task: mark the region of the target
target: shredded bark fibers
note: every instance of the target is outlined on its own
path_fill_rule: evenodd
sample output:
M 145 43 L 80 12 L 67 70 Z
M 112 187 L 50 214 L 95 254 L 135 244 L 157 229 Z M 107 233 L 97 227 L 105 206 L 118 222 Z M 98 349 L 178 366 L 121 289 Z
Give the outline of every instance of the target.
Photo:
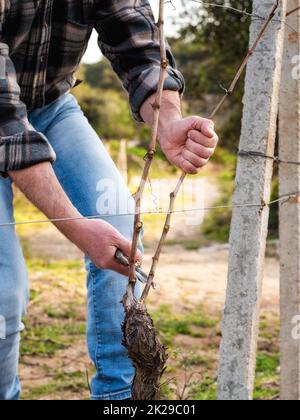
M 135 299 L 132 292 L 129 289 L 125 295 L 123 301 L 125 312 L 125 320 L 123 326 L 124 339 L 123 344 L 127 349 L 136 371 L 132 392 L 132 396 L 133 400 L 160 400 L 160 387 L 161 379 L 165 369 L 168 357 L 166 349 L 161 343 L 159 339 L 152 319 L 147 310 L 146 306 Z

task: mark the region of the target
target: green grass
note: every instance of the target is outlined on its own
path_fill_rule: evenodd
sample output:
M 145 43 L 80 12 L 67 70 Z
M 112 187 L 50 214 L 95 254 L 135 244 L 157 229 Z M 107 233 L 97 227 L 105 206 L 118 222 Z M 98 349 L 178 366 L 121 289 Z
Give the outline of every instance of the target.
M 53 377 L 49 378 L 49 382 L 45 384 L 36 387 L 24 392 L 22 396 L 22 400 L 30 400 L 39 399 L 43 397 L 55 396 L 56 397 L 64 393 L 73 393 L 77 398 L 83 391 L 87 391 L 88 388 L 87 379 L 83 372 L 76 371 L 66 374 L 58 374 Z
M 29 259 L 27 262 L 28 269 L 35 272 L 40 271 L 46 271 L 52 275 L 61 275 L 65 276 L 67 271 L 71 272 L 75 270 L 75 271 L 80 270 L 78 271 L 84 272 L 83 266 L 81 261 L 73 260 L 57 260 L 47 261 L 39 259 Z
M 279 356 L 278 354 L 260 353 L 257 358 L 257 365 L 256 370 L 258 377 L 259 375 L 263 375 L 266 377 L 272 377 L 275 375 L 280 363 Z
M 49 261 L 38 258 L 27 258 L 26 260 L 29 273 L 33 276 L 38 276 L 43 278 L 43 289 L 50 289 L 57 287 L 68 289 L 68 288 L 72 289 L 73 293 L 77 293 L 74 285 L 78 285 L 78 293 L 84 294 L 85 289 L 85 279 L 86 275 L 82 260 L 49 260 Z M 36 289 L 33 293 L 36 295 L 42 291 L 37 292 Z
M 256 378 L 255 382 L 255 386 L 254 399 L 271 399 L 279 394 L 279 375 L 280 357 L 278 353 L 260 352 L 257 357 Z
M 36 290 L 32 288 L 30 290 L 30 301 L 32 302 L 39 298 L 40 294 L 39 291 Z
M 69 347 L 79 338 L 83 338 L 85 335 L 86 327 L 85 322 L 77 322 L 73 320 L 69 323 L 65 322 L 54 321 L 49 324 L 34 322 L 32 319 L 29 324 L 26 325 L 26 328 L 22 335 L 21 348 L 21 354 L 24 356 L 28 355 L 35 356 L 53 356 L 59 350 L 65 349 Z
M 75 305 L 71 305 L 70 307 L 62 308 L 57 308 L 59 309 L 52 307 L 46 308 L 45 311 L 47 315 L 49 318 L 65 320 L 73 320 L 77 318 L 77 311 Z
M 191 324 L 198 327 L 205 328 L 213 328 L 217 326 L 219 320 L 215 318 L 209 316 L 205 314 L 205 309 L 202 305 L 198 307 L 200 308 L 193 311 L 189 314 L 186 316 L 186 320 Z
M 209 378 L 205 378 L 207 379 L 202 380 L 191 389 L 191 398 L 197 400 L 217 400 L 217 384 L 215 379 Z
M 183 314 L 174 314 L 168 305 L 161 305 L 158 309 L 152 312 L 153 319 L 158 330 L 165 345 L 171 346 L 174 338 L 178 335 L 186 335 L 200 338 L 204 336 L 204 334 L 199 332 L 195 332 L 194 327 L 204 328 L 203 329 L 216 327 L 218 321 L 214 318 L 210 317 L 205 314 L 205 310 L 203 305 L 189 313 Z
M 254 399 L 257 400 L 270 400 L 279 395 L 279 376 L 278 374 L 279 358 L 278 354 L 259 353 L 257 359 L 257 367 L 255 384 Z M 193 355 L 183 361 L 182 367 L 186 368 L 188 367 L 195 372 L 200 365 L 205 365 L 207 374 L 202 380 L 201 378 L 189 387 L 189 398 L 197 400 L 217 400 L 217 392 L 216 371 L 212 368 L 212 364 L 210 363 L 209 358 L 202 358 L 201 356 Z
M 188 398 L 199 400 L 217 400 L 217 385 L 216 381 L 217 373 L 217 356 L 219 352 L 219 342 L 213 343 L 210 337 L 215 337 L 220 334 L 217 328 L 221 321 L 219 315 L 212 316 L 206 314 L 205 306 L 201 306 L 189 313 L 179 314 L 174 313 L 168 305 L 161 305 L 153 314 L 156 326 L 163 341 L 169 348 L 172 360 L 177 360 L 176 365 L 172 365 L 172 369 L 167 371 L 169 377 L 177 378 L 178 372 L 183 370 L 192 373 L 199 374 L 195 376 L 187 387 Z M 259 348 L 257 359 L 254 399 L 259 400 L 268 400 L 276 398 L 279 392 L 279 377 L 278 320 L 271 315 L 266 313 L 262 318 L 261 325 Z M 199 334 L 199 342 L 188 353 L 186 347 L 174 347 L 174 341 L 177 335 L 193 336 L 194 327 L 202 329 L 202 334 Z M 164 398 L 176 399 L 178 395 L 178 387 L 176 378 L 175 385 L 164 386 Z M 268 341 L 264 338 L 267 333 Z
M 199 366 L 203 366 L 207 368 L 210 368 L 212 364 L 212 360 L 207 356 L 203 356 L 196 354 L 191 354 L 186 357 L 180 362 L 180 366 L 184 368 L 188 367 Z

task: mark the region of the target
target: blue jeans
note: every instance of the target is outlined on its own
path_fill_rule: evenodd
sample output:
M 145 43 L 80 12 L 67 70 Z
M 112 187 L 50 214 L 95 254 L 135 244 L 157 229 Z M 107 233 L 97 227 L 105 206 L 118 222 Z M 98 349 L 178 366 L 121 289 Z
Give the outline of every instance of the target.
M 105 148 L 83 114 L 75 98 L 71 94 L 67 94 L 46 107 L 33 111 L 29 116 L 31 124 L 46 136 L 57 154 L 57 160 L 54 165 L 55 174 L 74 205 L 84 216 L 99 215 L 114 226 L 128 239 L 132 238 L 133 216 L 116 216 L 116 214 L 133 213 L 133 200 L 122 178 Z M 127 278 L 109 270 L 99 269 L 86 257 L 88 302 L 87 341 L 90 356 L 96 368 L 96 374 L 91 383 L 92 394 L 91 398 L 95 400 L 120 400 L 130 398 L 132 381 L 135 373 L 126 351 L 122 344 L 122 334 L 121 327 L 124 317 L 123 307 L 120 302 L 126 289 Z M 20 394 L 20 386 L 18 378 L 19 337 L 23 327 L 22 321 L 28 301 L 28 278 L 21 248 L 13 226 L 0 230 L 0 319 L 5 319 L 6 339 L 0 339 L 0 399 L 18 399 Z M 12 188 L 10 179 L 0 179 L 0 223 L 13 221 Z M 137 296 L 142 291 L 137 287 Z

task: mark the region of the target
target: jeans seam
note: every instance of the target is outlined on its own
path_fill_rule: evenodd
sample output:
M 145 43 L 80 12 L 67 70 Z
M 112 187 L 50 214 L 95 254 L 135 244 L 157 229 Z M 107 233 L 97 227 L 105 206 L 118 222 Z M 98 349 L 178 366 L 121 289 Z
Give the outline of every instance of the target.
M 95 319 L 95 326 L 97 338 L 97 344 L 95 348 L 95 365 L 98 373 L 101 373 L 102 377 L 103 375 L 102 368 L 98 362 L 98 357 L 99 343 L 101 343 L 101 340 L 100 335 L 98 329 L 97 315 L 95 299 L 95 279 L 94 274 L 90 263 L 89 268 L 89 270 L 91 275 L 92 281 L 92 287 L 93 303 L 93 307 Z
M 95 323 L 97 338 L 97 343 L 95 351 L 95 364 L 97 371 L 97 373 L 101 375 L 102 379 L 104 379 L 105 380 L 107 385 L 111 385 L 111 381 L 107 378 L 105 377 L 102 366 L 100 362 L 100 357 L 99 357 L 101 350 L 102 343 L 101 336 L 101 332 L 99 329 L 98 320 L 98 316 L 96 302 L 96 295 L 95 291 L 96 289 L 95 284 L 96 280 L 95 275 L 96 269 L 90 261 L 89 268 L 89 270 L 92 278 L 93 290 L 93 307 L 95 318 Z

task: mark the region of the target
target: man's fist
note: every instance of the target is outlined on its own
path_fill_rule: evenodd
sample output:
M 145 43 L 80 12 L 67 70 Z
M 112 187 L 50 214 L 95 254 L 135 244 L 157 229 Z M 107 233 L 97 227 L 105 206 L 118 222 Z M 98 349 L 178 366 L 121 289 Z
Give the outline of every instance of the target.
M 129 268 L 118 263 L 115 258 L 116 250 L 119 249 L 123 252 L 123 254 L 129 257 L 131 253 L 131 242 L 124 237 L 113 227 L 104 221 L 98 220 L 79 220 L 73 224 L 72 240 L 94 263 L 98 268 L 109 269 L 120 273 L 126 276 L 129 276 Z M 142 255 L 138 250 L 137 258 L 138 262 L 142 260 Z
M 194 116 L 186 118 L 175 120 L 165 124 L 163 129 L 159 134 L 160 145 L 164 153 L 170 162 L 189 174 L 197 174 L 202 167 L 206 165 L 213 154 L 218 143 L 218 137 L 214 130 L 214 125 L 213 121 L 200 117 Z

